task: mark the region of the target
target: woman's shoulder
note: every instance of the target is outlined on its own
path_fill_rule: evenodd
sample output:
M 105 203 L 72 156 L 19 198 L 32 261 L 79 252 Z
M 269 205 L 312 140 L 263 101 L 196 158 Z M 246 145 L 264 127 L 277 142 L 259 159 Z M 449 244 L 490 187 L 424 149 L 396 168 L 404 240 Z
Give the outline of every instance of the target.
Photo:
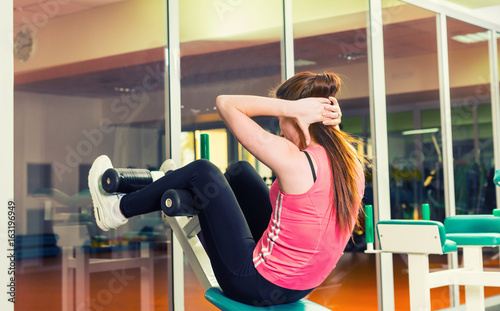
M 319 161 L 317 160 L 323 161 L 328 159 L 328 155 L 326 149 L 322 146 L 318 144 L 310 146 L 309 147 L 303 150 L 313 155 L 317 161 Z
M 307 151 L 315 153 L 315 152 L 319 152 L 321 151 L 326 152 L 325 148 L 319 144 L 316 144 L 312 145 L 304 149 L 303 151 Z

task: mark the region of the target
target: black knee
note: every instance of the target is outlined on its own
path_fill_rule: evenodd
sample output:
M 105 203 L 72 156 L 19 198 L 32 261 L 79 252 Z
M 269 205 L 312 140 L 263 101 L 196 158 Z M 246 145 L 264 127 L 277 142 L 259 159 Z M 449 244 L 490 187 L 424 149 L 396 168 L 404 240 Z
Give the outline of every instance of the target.
M 249 162 L 245 161 L 239 161 L 229 166 L 224 174 L 224 175 L 229 182 L 232 178 L 239 176 L 244 175 L 245 172 L 256 171 L 253 167 Z
M 219 168 L 211 162 L 209 160 L 203 159 L 199 159 L 197 160 L 196 160 L 192 163 L 196 168 L 199 172 L 219 172 L 221 173 Z
M 204 159 L 194 161 L 190 164 L 196 173 L 195 174 L 196 177 L 191 180 L 187 188 L 193 193 L 193 201 L 197 209 L 203 210 L 210 201 L 218 197 L 222 193 L 227 193 L 227 191 L 230 187 L 224 176 L 218 167 L 209 161 Z
M 220 187 L 227 187 L 227 182 L 219 168 L 211 162 L 205 159 L 201 159 L 195 161 L 191 163 L 195 172 L 196 177 L 192 181 L 193 185 L 196 184 L 196 188 L 200 189 L 210 187 L 214 184 L 218 185 Z

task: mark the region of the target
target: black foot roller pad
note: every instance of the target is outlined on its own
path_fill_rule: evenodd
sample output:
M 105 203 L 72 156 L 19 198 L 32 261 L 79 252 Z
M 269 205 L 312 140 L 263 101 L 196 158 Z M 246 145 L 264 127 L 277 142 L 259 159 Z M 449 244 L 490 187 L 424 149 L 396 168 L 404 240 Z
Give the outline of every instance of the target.
M 109 193 L 113 193 L 117 192 L 122 193 L 130 193 L 139 190 L 152 183 L 153 179 L 152 175 L 150 171 L 146 169 L 132 169 L 122 168 L 116 169 L 112 168 L 107 170 L 106 170 L 102 177 L 102 186 L 105 191 Z
M 186 190 L 174 189 L 170 189 L 165 192 L 162 197 L 161 206 L 164 213 L 168 216 L 193 216 L 198 214 L 200 210 L 196 209 L 194 205 L 192 196 L 190 192 Z

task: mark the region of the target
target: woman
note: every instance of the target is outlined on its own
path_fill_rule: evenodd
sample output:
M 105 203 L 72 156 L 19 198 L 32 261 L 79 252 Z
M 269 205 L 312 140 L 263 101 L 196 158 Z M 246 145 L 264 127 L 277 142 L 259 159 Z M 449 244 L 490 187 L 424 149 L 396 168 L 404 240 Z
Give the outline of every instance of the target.
M 89 176 L 89 184 L 94 204 L 97 223 L 104 230 L 120 226 L 133 216 L 159 210 L 162 194 L 169 189 L 187 189 L 192 193 L 198 208 L 203 210 L 199 213 L 200 225 L 214 272 L 225 295 L 237 301 L 258 306 L 288 303 L 301 299 L 323 282 L 336 265 L 356 224 L 364 189 L 364 177 L 361 157 L 352 145 L 357 142 L 337 128 L 342 114 L 335 98 L 340 88 L 340 80 L 334 73 L 316 74 L 306 72 L 295 75 L 276 89 L 274 98 L 251 96 L 218 96 L 216 104 L 220 116 L 242 145 L 276 174 L 277 178 L 270 190 L 247 162 L 239 162 L 231 166 L 224 175 L 210 162 L 199 159 L 175 171 L 171 161 L 167 161 L 166 175 L 143 189 L 127 195 L 105 194 L 98 182 L 104 171 L 112 166 L 108 158 L 103 155 L 95 161 Z M 273 135 L 262 128 L 250 118 L 262 115 L 278 117 L 282 136 Z

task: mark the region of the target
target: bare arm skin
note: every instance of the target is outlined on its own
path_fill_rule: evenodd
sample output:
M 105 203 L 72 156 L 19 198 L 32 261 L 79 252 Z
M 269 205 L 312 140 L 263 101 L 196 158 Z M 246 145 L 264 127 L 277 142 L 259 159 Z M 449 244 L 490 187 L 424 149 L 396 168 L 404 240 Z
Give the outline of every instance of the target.
M 313 185 L 309 163 L 304 155 L 294 143 L 282 137 L 270 133 L 258 125 L 251 117 L 258 116 L 274 116 L 294 119 L 304 133 L 309 147 L 317 143 L 309 138 L 308 126 L 316 122 L 322 122 L 327 125 L 337 126 L 340 122 L 340 111 L 338 104 L 334 98 L 307 98 L 295 101 L 291 101 L 273 98 L 253 96 L 235 95 L 222 95 L 217 98 L 216 106 L 220 115 L 233 134 L 244 147 L 258 159 L 273 170 L 279 179 L 282 190 L 290 194 L 300 194 L 305 192 Z

